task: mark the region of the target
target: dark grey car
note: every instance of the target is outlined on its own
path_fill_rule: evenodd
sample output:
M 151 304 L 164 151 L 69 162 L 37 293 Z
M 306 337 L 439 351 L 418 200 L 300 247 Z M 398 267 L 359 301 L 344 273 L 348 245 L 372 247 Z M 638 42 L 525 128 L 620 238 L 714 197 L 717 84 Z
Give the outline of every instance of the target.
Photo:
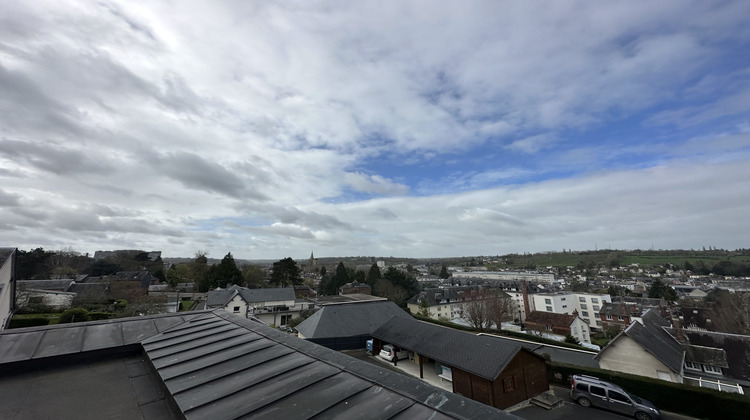
M 661 413 L 652 403 L 629 393 L 622 388 L 614 384 L 603 381 L 595 377 L 582 375 L 574 375 L 571 387 L 571 398 L 576 401 L 582 406 L 586 407 L 593 406 L 609 410 L 630 416 L 634 416 L 637 420 L 657 420 L 661 419 Z

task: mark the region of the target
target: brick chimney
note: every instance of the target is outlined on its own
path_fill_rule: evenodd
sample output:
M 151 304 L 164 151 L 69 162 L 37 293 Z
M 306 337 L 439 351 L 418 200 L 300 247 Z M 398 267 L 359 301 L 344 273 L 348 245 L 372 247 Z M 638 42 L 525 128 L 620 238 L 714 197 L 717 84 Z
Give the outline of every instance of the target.
M 531 313 L 528 297 L 527 285 L 525 280 L 522 280 L 521 284 L 522 290 L 522 294 L 524 306 L 525 315 L 527 316 Z

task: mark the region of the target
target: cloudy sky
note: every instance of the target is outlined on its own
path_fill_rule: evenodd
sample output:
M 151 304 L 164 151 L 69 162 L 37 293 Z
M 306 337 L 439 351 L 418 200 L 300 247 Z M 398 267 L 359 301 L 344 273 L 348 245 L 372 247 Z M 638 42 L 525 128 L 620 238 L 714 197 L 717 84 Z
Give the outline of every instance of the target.
M 237 258 L 270 259 L 357 255 L 423 257 L 484 255 L 555 250 L 721 247 L 750 248 L 750 1 L 544 2 L 395 1 L 379 2 L 325 1 L 274 2 L 262 1 L 0 1 L 0 246 L 54 249 L 72 247 L 81 252 L 128 248 L 163 251 L 164 256 L 191 256 L 200 249 L 216 259 L 231 251 Z

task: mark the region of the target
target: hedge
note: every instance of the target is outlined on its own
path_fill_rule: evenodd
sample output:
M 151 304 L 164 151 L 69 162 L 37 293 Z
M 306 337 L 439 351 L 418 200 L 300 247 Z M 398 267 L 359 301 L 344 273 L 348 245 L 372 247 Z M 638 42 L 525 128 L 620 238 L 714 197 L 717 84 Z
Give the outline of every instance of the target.
M 549 382 L 570 388 L 572 375 L 590 375 L 618 385 L 631 392 L 652 402 L 660 409 L 702 419 L 724 419 L 745 418 L 750 411 L 750 400 L 747 396 L 688 385 L 672 383 L 661 380 L 600 369 L 552 362 L 547 362 Z
M 43 318 L 12 318 L 9 325 L 9 329 L 18 328 L 22 328 L 40 326 L 44 326 L 49 324 L 49 319 Z

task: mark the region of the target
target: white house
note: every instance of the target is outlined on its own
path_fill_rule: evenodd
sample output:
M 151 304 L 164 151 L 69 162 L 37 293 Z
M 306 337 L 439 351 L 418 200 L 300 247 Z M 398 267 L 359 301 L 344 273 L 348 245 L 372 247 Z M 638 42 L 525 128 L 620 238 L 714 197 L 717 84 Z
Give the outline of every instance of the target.
M 292 318 L 300 315 L 301 310 L 312 309 L 314 305 L 306 301 L 296 302 L 294 287 L 280 288 L 251 289 L 238 286 L 231 286 L 226 289 L 216 289 L 207 293 L 207 308 L 222 308 L 229 312 L 239 315 L 246 318 L 253 317 L 258 319 L 269 325 L 279 326 L 287 325 Z

